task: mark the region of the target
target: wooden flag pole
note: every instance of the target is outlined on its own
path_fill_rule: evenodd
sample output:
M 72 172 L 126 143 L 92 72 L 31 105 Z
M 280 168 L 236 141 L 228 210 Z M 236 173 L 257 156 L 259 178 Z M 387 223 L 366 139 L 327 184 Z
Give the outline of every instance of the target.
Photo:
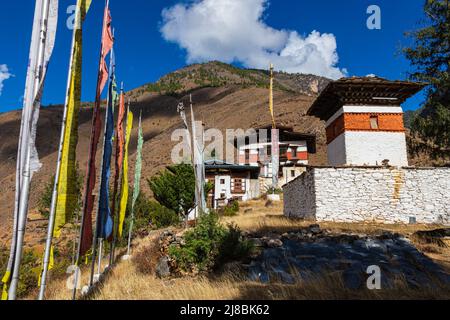
M 42 79 L 43 73 L 43 67 L 45 56 L 45 51 L 47 31 L 47 23 L 49 14 L 50 0 L 45 0 L 42 5 L 40 33 L 37 56 L 36 65 L 34 70 L 35 74 L 35 80 L 34 82 L 32 100 L 28 102 L 31 106 L 28 111 L 25 119 L 26 123 L 23 133 L 22 140 L 26 142 L 25 159 L 25 168 L 22 174 L 23 181 L 21 185 L 21 191 L 17 224 L 17 229 L 15 253 L 14 265 L 11 283 L 9 291 L 9 300 L 15 300 L 18 286 L 23 243 L 26 225 L 28 206 L 29 193 L 31 177 L 30 166 L 31 151 L 29 141 L 31 133 L 31 125 L 33 117 L 33 109 L 34 101 L 39 91 L 39 85 Z
M 68 73 L 67 85 L 63 117 L 59 147 L 57 165 L 52 195 L 51 206 L 47 236 L 45 250 L 43 268 L 41 276 L 41 283 L 38 300 L 44 300 L 47 281 L 47 276 L 50 259 L 51 250 L 54 228 L 56 212 L 57 192 L 59 185 L 59 180 L 61 169 L 61 163 L 64 144 L 64 140 L 66 129 L 68 106 L 70 93 L 69 93 L 73 71 L 74 50 L 76 38 L 77 26 L 77 22 L 74 27 L 72 38 L 71 50 Z M 77 5 L 76 12 L 76 21 L 81 23 L 81 14 L 80 9 Z M 76 270 L 74 286 L 76 287 L 78 270 Z

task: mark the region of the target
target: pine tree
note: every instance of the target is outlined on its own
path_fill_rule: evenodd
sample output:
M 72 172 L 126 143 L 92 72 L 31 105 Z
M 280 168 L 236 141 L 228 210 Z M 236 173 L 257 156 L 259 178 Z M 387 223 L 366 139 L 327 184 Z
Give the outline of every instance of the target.
M 425 0 L 424 9 L 426 16 L 426 26 L 413 32 L 407 33 L 407 35 L 415 40 L 414 45 L 410 48 L 405 48 L 404 53 L 406 57 L 415 68 L 414 72 L 410 74 L 410 79 L 425 82 L 429 84 L 427 91 L 427 100 L 412 120 L 411 129 L 417 136 L 442 148 L 449 148 L 450 144 L 450 7 L 449 0 Z

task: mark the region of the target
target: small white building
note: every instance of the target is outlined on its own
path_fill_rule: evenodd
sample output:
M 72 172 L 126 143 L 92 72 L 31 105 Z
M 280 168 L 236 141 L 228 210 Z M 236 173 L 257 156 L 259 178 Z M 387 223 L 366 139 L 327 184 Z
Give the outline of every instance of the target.
M 390 81 L 375 77 L 353 78 L 341 79 L 330 83 L 313 104 L 308 113 L 326 121 L 326 129 L 329 167 L 308 167 L 305 173 L 283 186 L 285 216 L 293 218 L 313 219 L 319 221 L 352 222 L 450 224 L 450 168 L 417 168 L 408 166 L 405 131 L 401 104 L 408 98 L 423 88 L 423 84 L 399 81 Z
M 227 163 L 219 160 L 208 160 L 210 161 L 205 161 L 206 181 L 213 183 L 213 188 L 208 195 L 208 206 L 215 209 L 225 206 L 232 200 L 246 201 L 260 197 L 259 171 L 259 167 L 250 165 L 240 165 Z
M 309 110 L 308 115 L 315 116 L 326 122 L 327 149 L 329 166 L 381 165 L 385 161 L 394 166 L 407 166 L 408 162 L 405 129 L 403 121 L 403 111 L 401 105 L 405 100 L 415 94 L 423 88 L 423 84 L 403 81 L 391 81 L 376 77 L 351 77 L 332 82 L 327 86 Z

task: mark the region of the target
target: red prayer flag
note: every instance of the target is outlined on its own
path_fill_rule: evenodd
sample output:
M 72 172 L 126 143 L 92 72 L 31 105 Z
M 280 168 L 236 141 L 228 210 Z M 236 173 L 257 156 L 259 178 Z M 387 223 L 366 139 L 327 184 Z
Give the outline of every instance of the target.
M 102 124 L 100 112 L 101 94 L 108 80 L 108 70 L 105 59 L 109 52 L 111 51 L 114 41 L 111 29 L 111 21 L 112 21 L 109 8 L 106 6 L 104 14 L 100 61 L 97 81 L 96 98 L 94 107 L 91 134 L 91 139 L 89 157 L 87 168 L 85 191 L 85 195 L 82 232 L 80 251 L 81 256 L 85 255 L 92 245 L 93 236 L 92 233 L 92 214 L 95 200 L 95 196 L 93 194 L 96 182 L 96 169 L 95 162 L 98 144 L 102 128 Z

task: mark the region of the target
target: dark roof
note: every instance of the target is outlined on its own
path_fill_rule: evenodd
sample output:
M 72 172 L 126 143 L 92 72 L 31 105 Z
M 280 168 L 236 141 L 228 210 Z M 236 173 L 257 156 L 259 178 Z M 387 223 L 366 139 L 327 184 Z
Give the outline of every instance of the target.
M 260 170 L 259 166 L 241 165 L 228 163 L 221 160 L 209 160 L 205 161 L 205 169 L 208 170 L 221 170 L 240 171 L 258 171 Z
M 336 81 L 330 82 L 315 101 L 308 111 L 308 115 L 319 117 L 322 120 L 327 120 L 337 112 L 343 105 L 372 105 L 395 106 L 399 106 L 405 102 L 408 98 L 414 95 L 427 85 L 422 83 L 403 81 L 393 81 L 377 77 L 369 77 L 357 77 L 343 78 Z
M 294 132 L 294 128 L 289 126 L 284 126 L 278 125 L 280 140 L 281 142 L 286 141 L 307 141 L 307 148 L 309 153 L 316 153 L 316 135 L 304 133 Z M 270 131 L 272 128 L 271 124 L 266 126 L 261 127 L 254 129 L 258 132 L 260 130 L 268 130 L 268 138 L 267 142 L 271 142 L 271 136 Z M 248 144 L 249 142 L 249 138 L 245 136 L 245 143 Z M 234 138 L 234 144 L 237 148 L 237 138 Z

